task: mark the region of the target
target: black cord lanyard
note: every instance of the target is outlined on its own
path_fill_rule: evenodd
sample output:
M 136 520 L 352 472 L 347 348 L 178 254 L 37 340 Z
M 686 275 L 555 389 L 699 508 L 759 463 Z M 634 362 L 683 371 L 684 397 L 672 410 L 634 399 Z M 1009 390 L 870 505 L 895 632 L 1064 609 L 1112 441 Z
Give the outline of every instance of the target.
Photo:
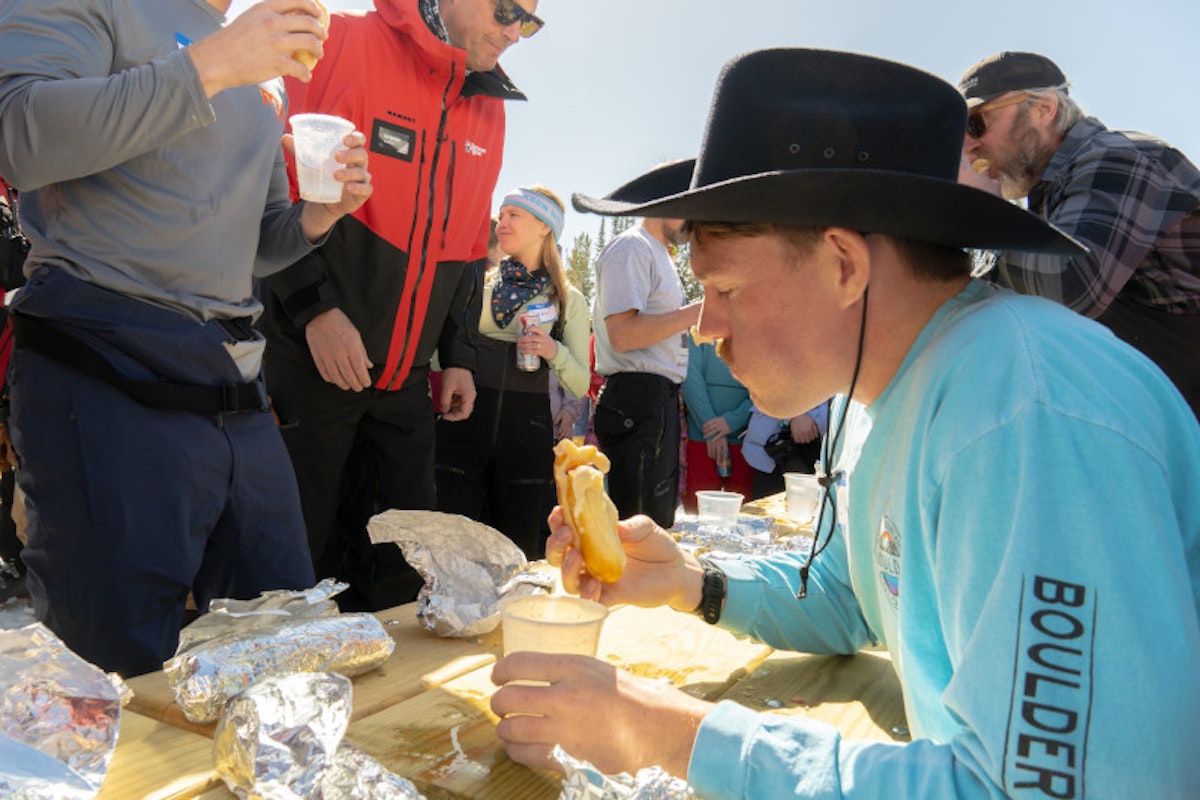
M 866 326 L 868 289 L 864 289 L 862 313 L 855 365 L 849 389 L 839 415 L 835 430 L 825 437 L 822 450 L 822 472 L 816 477 L 823 490 L 817 517 L 814 523 L 813 540 L 807 560 L 799 569 L 799 585 L 796 597 L 801 601 L 807 597 L 807 585 L 810 569 L 815 559 L 829 544 L 837 524 L 837 506 L 830 498 L 831 489 L 843 476 L 843 471 L 829 469 L 844 430 L 847 412 L 861 369 Z M 827 507 L 830 511 L 830 522 L 827 533 L 822 542 L 822 535 Z

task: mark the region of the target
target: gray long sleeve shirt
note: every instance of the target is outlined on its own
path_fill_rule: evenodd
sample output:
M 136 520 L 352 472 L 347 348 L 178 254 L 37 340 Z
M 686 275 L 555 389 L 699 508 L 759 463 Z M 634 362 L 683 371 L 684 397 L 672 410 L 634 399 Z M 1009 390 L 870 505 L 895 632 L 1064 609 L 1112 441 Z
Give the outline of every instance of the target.
M 281 81 L 226 90 L 208 100 L 185 46 L 217 31 L 225 18 L 205 0 L 14 0 L 0 9 L 0 173 L 22 192 L 22 223 L 33 244 L 26 274 L 44 266 L 60 269 L 102 287 L 184 312 L 200 320 L 257 316 L 262 307 L 252 293 L 252 275 L 266 275 L 288 266 L 311 249 L 299 224 L 300 205 L 291 206 L 280 141 L 286 107 Z

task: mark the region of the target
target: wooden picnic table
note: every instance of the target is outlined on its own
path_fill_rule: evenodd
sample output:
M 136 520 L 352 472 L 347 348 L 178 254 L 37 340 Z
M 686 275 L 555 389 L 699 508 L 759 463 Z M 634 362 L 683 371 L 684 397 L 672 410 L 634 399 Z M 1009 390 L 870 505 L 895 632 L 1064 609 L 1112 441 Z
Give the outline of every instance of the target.
M 490 681 L 491 666 L 501 652 L 500 630 L 469 639 L 442 638 L 422 629 L 416 617 L 416 604 L 408 604 L 377 614 L 396 643 L 395 652 L 381 668 L 353 679 L 353 712 L 346 738 L 391 770 L 412 780 L 429 798 L 533 799 L 558 797 L 561 782 L 554 776 L 509 761 L 495 732 L 496 719 L 487 705 L 496 687 Z M 692 695 L 714 701 L 729 698 L 756 710 L 808 717 L 830 723 L 848 737 L 885 741 L 907 739 L 900 687 L 886 652 L 865 652 L 850 656 L 817 656 L 777 651 L 668 608 L 650 609 L 625 606 L 614 608 L 605 622 L 597 657 L 640 675 L 665 680 Z M 122 733 L 101 797 L 198 797 L 225 800 L 234 797 L 215 776 L 210 739 L 212 727 L 189 724 L 176 704 L 162 672 L 129 680 L 135 695 L 123 717 Z

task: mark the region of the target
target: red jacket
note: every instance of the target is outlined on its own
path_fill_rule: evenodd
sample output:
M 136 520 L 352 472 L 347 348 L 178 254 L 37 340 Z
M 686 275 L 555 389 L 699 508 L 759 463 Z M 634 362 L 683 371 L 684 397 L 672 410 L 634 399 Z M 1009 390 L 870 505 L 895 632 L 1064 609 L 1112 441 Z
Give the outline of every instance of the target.
M 398 389 L 414 366 L 426 366 L 436 348 L 441 365 L 474 368 L 480 289 L 472 261 L 485 258 L 493 193 L 501 165 L 505 123 L 504 99 L 525 99 L 501 71 L 466 73 L 465 51 L 438 40 L 423 22 L 415 0 L 376 0 L 376 11 L 335 13 L 311 83 L 286 80 L 290 114 L 316 111 L 346 117 L 367 135 L 374 194 L 357 212 L 338 222 L 326 243 L 303 260 L 263 282 L 260 294 L 266 308 L 260 325 L 273 349 L 294 359 L 311 360 L 302 327 L 317 314 L 339 306 L 363 334 L 376 388 Z M 294 165 L 289 163 L 293 197 L 297 198 Z

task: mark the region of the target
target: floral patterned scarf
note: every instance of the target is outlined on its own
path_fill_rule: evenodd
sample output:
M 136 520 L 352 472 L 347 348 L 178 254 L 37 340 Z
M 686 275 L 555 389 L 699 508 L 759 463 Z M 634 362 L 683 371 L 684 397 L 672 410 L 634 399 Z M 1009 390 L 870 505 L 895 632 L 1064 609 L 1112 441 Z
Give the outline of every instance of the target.
M 492 290 L 491 307 L 492 315 L 498 327 L 502 329 L 508 326 L 519 309 L 540 293 L 544 293 L 551 284 L 550 276 L 544 268 L 531 273 L 522 263 L 513 258 L 505 258 L 499 267 L 500 277 Z
M 430 31 L 442 41 L 449 44 L 449 38 L 440 15 L 439 4 L 439 0 L 419 0 L 419 8 L 421 15 Z

